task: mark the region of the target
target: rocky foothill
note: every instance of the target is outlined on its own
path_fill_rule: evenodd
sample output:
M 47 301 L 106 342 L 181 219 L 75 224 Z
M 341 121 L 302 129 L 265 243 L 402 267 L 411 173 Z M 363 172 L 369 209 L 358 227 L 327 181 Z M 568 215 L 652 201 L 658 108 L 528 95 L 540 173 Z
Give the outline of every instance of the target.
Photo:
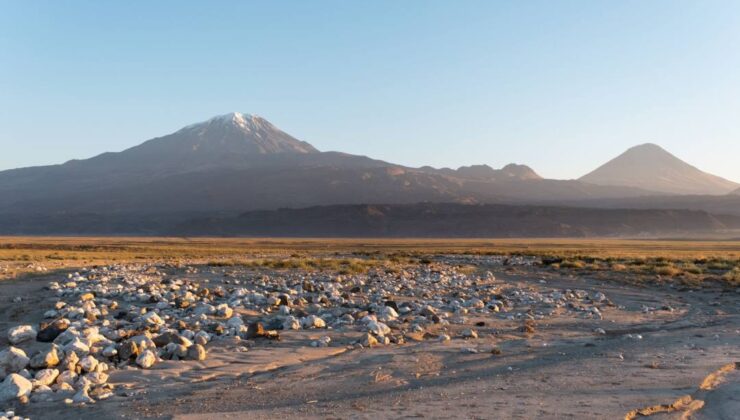
M 39 308 L 45 319 L 38 325 L 18 324 L 7 330 L 9 345 L 0 354 L 0 401 L 9 405 L 39 401 L 62 401 L 68 404 L 90 404 L 118 394 L 108 379 L 116 370 L 137 369 L 155 369 L 163 359 L 195 364 L 208 358 L 210 345 L 220 340 L 244 341 L 246 347 L 259 344 L 261 340 L 277 340 L 294 330 L 326 330 L 319 338 L 307 341 L 305 346 L 326 347 L 335 345 L 329 333 L 333 331 L 353 331 L 359 339 L 348 345 L 354 349 L 404 344 L 407 340 L 424 341 L 474 340 L 483 334 L 479 329 L 489 319 L 518 320 L 525 331 L 537 321 L 565 311 L 580 317 L 601 319 L 603 308 L 612 304 L 603 293 L 520 286 L 497 280 L 491 272 L 470 273 L 456 268 L 461 261 L 479 263 L 474 257 L 437 258 L 433 263 L 392 270 L 374 269 L 363 275 L 341 275 L 297 270 L 281 271 L 234 267 L 147 265 L 118 265 L 86 269 L 51 282 L 48 287 L 55 303 L 47 308 Z M 532 259 L 509 260 L 489 256 L 487 264 L 534 264 Z M 7 412 L 4 417 L 12 418 L 15 413 Z

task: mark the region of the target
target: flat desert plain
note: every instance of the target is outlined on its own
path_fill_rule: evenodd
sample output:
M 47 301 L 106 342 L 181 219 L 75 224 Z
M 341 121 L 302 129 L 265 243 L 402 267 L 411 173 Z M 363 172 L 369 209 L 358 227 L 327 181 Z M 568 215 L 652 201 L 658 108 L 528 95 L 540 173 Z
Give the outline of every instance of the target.
M 123 418 L 211 419 L 216 418 L 661 418 L 734 419 L 740 412 L 740 243 L 727 241 L 519 240 L 232 239 L 138 238 L 12 238 L 0 238 L 0 315 L 1 410 L 32 419 Z

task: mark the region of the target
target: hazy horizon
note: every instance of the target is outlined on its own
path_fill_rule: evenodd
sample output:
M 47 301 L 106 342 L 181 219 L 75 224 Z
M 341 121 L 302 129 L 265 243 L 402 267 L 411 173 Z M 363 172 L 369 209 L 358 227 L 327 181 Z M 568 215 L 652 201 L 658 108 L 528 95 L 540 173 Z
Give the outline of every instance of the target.
M 731 1 L 571 2 L 464 2 L 460 4 L 409 1 L 354 4 L 340 2 L 222 3 L 173 2 L 112 4 L 85 2 L 58 4 L 54 2 L 6 3 L 0 21 L 0 139 L 0 169 L 60 163 L 109 151 L 119 151 L 216 115 L 236 111 L 260 115 L 290 134 L 323 150 L 338 150 L 411 166 L 455 167 L 476 164 L 500 167 L 512 162 L 528 165 L 547 178 L 578 178 L 638 143 L 656 143 L 699 169 L 740 182 L 740 130 L 735 121 L 740 109 L 740 57 L 732 53 L 740 37 L 740 4 Z

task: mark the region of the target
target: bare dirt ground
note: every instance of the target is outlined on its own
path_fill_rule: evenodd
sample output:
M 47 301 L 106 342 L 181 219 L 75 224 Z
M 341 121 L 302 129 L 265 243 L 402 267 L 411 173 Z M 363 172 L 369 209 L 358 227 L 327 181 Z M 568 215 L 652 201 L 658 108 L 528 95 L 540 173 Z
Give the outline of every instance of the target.
M 513 268 L 489 266 L 500 283 L 531 290 L 574 289 L 605 293 L 615 305 L 603 311 L 603 319 L 590 319 L 563 312 L 536 322 L 534 331 L 522 331 L 522 321 L 472 315 L 468 325 L 449 325 L 450 342 L 423 339 L 402 344 L 359 349 L 351 345 L 361 334 L 351 331 L 292 331 L 282 335 L 282 341 L 258 341 L 246 351 L 242 343 L 225 340 L 209 345 L 209 358 L 202 362 L 162 362 L 150 370 L 137 369 L 113 371 L 110 381 L 119 390 L 113 398 L 81 407 L 57 402 L 42 402 L 16 406 L 16 412 L 26 417 L 63 419 L 146 418 L 204 419 L 227 418 L 626 418 L 648 415 L 665 418 L 737 419 L 740 411 L 740 318 L 740 295 L 737 290 L 712 287 L 690 290 L 669 286 L 639 286 L 581 276 L 569 276 L 535 267 Z M 4 331 L 19 323 L 38 323 L 55 298 L 43 287 L 60 275 L 49 274 L 6 281 L 0 284 L 0 328 Z M 477 322 L 478 339 L 461 339 L 458 332 Z M 309 342 L 324 335 L 333 337 L 331 347 L 311 348 Z M 21 304 L 12 300 L 17 296 L 25 297 Z M 0 344 L 4 349 L 8 344 L 4 336 Z M 605 334 L 593 332 L 601 327 Z

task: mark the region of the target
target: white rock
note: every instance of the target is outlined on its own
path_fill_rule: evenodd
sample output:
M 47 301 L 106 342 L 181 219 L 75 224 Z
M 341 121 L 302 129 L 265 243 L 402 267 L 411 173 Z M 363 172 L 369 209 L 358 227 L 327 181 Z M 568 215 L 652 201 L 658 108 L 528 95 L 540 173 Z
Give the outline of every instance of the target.
M 391 307 L 389 306 L 385 306 L 379 311 L 378 316 L 378 320 L 385 322 L 393 321 L 394 320 L 398 318 L 398 313 Z
M 17 373 L 24 369 L 28 366 L 30 360 L 22 349 L 11 347 L 8 349 L 0 352 L 0 364 L 6 373 Z
M 156 362 L 156 356 L 154 352 L 150 350 L 146 350 L 137 357 L 136 362 L 141 368 L 147 369 L 153 366 Z
M 0 385 L 0 401 L 5 402 L 20 398 L 29 396 L 33 388 L 32 382 L 18 374 L 12 373 L 6 377 L 4 381 Z
M 304 329 L 315 328 L 325 328 L 326 324 L 323 319 L 314 315 L 310 315 L 304 318 L 303 318 L 301 322 Z
M 332 339 L 328 336 L 324 336 L 317 340 L 314 341 L 310 344 L 314 347 L 328 347 Z
M 128 339 L 135 343 L 140 350 L 145 349 L 155 349 L 156 347 L 155 343 L 146 335 L 138 335 Z
M 383 337 L 391 332 L 391 329 L 385 324 L 381 322 L 374 321 L 370 321 L 367 325 L 367 329 L 374 334 L 379 337 Z
M 107 374 L 99 372 L 93 372 L 85 375 L 85 380 L 86 378 L 88 382 L 93 385 L 101 385 L 107 382 L 109 377 Z
M 282 326 L 284 330 L 296 330 L 301 329 L 301 325 L 299 320 L 296 318 L 292 316 L 288 316 L 283 322 Z
M 94 371 L 98 364 L 98 360 L 94 357 L 90 355 L 87 356 L 82 358 L 78 363 L 79 366 L 86 372 L 90 372 Z
M 89 353 L 90 349 L 89 346 L 79 339 L 75 339 L 75 340 L 65 346 L 64 349 L 65 353 L 74 352 L 79 356 L 83 356 Z
M 10 329 L 8 332 L 8 338 L 11 344 L 17 344 L 26 341 L 31 340 L 36 338 L 37 334 L 36 330 L 30 325 L 21 325 Z
M 35 381 L 38 386 L 42 385 L 47 386 L 52 385 L 60 373 L 58 369 L 42 369 L 36 373 L 35 377 Z
M 164 324 L 164 320 L 155 312 L 147 312 L 142 318 L 145 322 L 151 325 L 162 325 Z

